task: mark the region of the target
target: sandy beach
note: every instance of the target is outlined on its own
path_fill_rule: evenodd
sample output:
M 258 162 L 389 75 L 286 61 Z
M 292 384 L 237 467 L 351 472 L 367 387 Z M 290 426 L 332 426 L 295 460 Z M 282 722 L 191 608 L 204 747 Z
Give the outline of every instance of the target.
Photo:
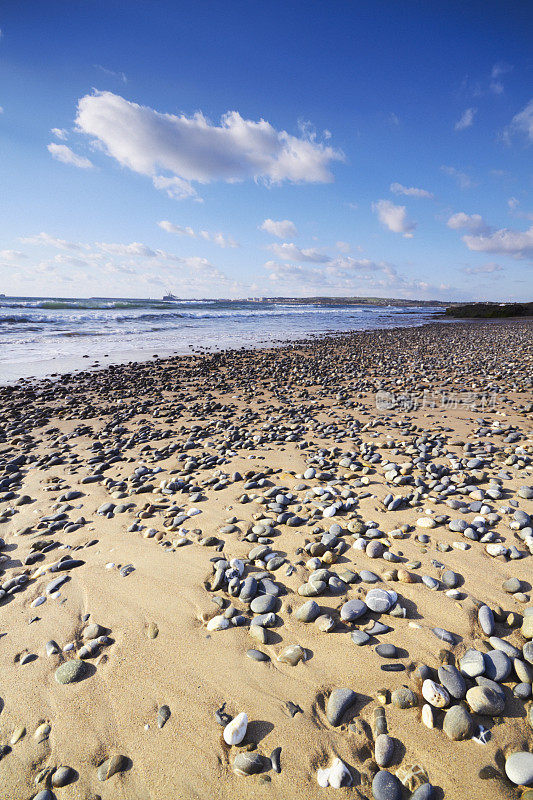
M 237 350 L 153 360 L 0 387 L 0 534 L 2 541 L 0 732 L 1 800 L 172 800 L 361 798 L 475 800 L 533 797 L 532 748 L 533 584 L 533 324 L 526 320 L 493 324 L 451 323 L 340 335 L 264 350 Z M 243 713 L 248 725 L 234 725 L 234 745 L 227 724 Z

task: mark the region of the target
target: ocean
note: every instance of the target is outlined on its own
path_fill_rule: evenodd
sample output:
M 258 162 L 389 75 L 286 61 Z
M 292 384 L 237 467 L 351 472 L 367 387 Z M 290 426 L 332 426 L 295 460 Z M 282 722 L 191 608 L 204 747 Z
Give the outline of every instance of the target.
M 204 350 L 266 346 L 316 335 L 401 326 L 417 326 L 429 321 L 440 308 L 351 305 L 293 305 L 289 303 L 258 301 L 198 300 L 164 302 L 160 300 L 97 298 L 85 299 L 0 297 L 0 383 L 4 385 L 20 378 L 42 377 L 90 367 L 97 362 L 101 365 L 148 359 L 154 355 L 165 356 Z

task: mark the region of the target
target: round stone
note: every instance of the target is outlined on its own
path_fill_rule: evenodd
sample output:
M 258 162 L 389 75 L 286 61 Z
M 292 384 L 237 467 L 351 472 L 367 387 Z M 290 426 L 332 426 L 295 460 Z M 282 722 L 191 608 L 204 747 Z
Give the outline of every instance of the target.
M 298 620 L 306 623 L 314 621 L 320 613 L 320 609 L 315 600 L 310 600 L 305 603 L 296 611 L 295 616 Z
M 355 692 L 348 688 L 340 688 L 332 691 L 328 699 L 326 710 L 326 715 L 329 723 L 334 727 L 339 726 L 346 711 L 355 703 L 357 696 Z
M 251 611 L 255 614 L 262 614 L 274 611 L 278 602 L 276 597 L 270 594 L 264 594 L 255 597 L 250 604 Z
M 485 654 L 485 675 L 492 680 L 499 682 L 504 681 L 510 674 L 512 666 L 512 663 L 510 659 L 505 653 L 500 650 L 492 650 Z
M 379 613 L 384 613 L 390 610 L 390 608 L 397 602 L 397 594 L 393 590 L 371 589 L 367 594 L 365 600 L 367 606 L 373 611 Z
M 394 706 L 401 709 L 405 709 L 417 706 L 418 702 L 418 697 L 409 687 L 402 686 L 392 692 L 391 701 Z
M 341 607 L 340 614 L 342 621 L 351 622 L 362 616 L 368 609 L 366 603 L 358 599 L 353 599 L 348 601 Z
M 252 649 L 247 650 L 246 656 L 252 660 L 265 662 L 266 661 L 270 661 L 270 657 L 265 653 L 256 649 L 252 648 Z
M 364 631 L 358 630 L 354 630 L 350 635 L 352 640 L 356 645 L 360 646 L 364 645 L 370 641 L 370 637 L 368 633 Z
M 391 763 L 394 753 L 394 740 L 386 734 L 379 734 L 375 741 L 375 760 L 379 767 L 386 767 Z
M 372 792 L 375 800 L 402 800 L 402 785 L 396 776 L 386 770 L 380 770 L 374 777 L 372 784 Z
M 465 696 L 467 687 L 464 678 L 456 667 L 452 665 L 447 664 L 439 666 L 438 670 L 438 677 L 440 682 L 452 697 L 456 699 L 461 699 Z
M 484 633 L 488 636 L 492 635 L 494 631 L 494 616 L 492 610 L 486 605 L 482 605 L 479 609 L 478 613 L 478 617 L 479 623 Z
M 507 758 L 505 765 L 505 771 L 509 779 L 517 785 L 521 785 L 528 786 L 533 785 L 533 754 L 525 751 L 514 753 Z
M 376 646 L 375 651 L 378 655 L 384 658 L 393 658 L 397 657 L 397 649 L 394 644 L 388 643 L 384 643 Z
M 80 680 L 85 674 L 87 670 L 87 665 L 81 660 L 73 659 L 63 663 L 56 669 L 55 676 L 56 681 L 61 684 L 69 684 Z
M 468 690 L 466 694 L 466 700 L 472 711 L 477 714 L 489 716 L 500 716 L 503 712 L 505 705 L 505 699 L 499 694 L 491 688 L 483 686 L 475 686 Z
M 503 590 L 511 594 L 514 594 L 521 591 L 521 584 L 520 580 L 514 577 L 511 577 L 503 582 Z
M 259 773 L 263 770 L 265 763 L 263 756 L 254 752 L 241 752 L 236 755 L 233 764 L 233 769 L 235 773 L 242 775 L 250 775 Z
M 460 741 L 471 738 L 474 726 L 472 717 L 463 705 L 454 705 L 446 712 L 443 723 L 443 729 L 449 739 L 456 741 Z
M 463 674 L 473 678 L 483 674 L 485 670 L 485 662 L 484 655 L 482 652 L 475 649 L 468 649 L 459 661 L 460 670 Z

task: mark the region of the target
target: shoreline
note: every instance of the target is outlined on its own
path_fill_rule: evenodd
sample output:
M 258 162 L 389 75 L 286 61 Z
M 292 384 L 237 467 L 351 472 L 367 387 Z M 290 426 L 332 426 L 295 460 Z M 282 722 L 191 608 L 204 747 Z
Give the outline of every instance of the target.
M 2 564 L 1 637 L 4 660 L 0 744 L 3 800 L 21 800 L 48 788 L 58 800 L 141 798 L 193 800 L 321 800 L 335 757 L 345 764 L 343 797 L 373 799 L 372 782 L 379 769 L 388 771 L 402 800 L 428 780 L 439 800 L 519 800 L 520 791 L 506 775 L 506 759 L 533 747 L 531 628 L 524 613 L 533 606 L 531 572 L 533 553 L 533 482 L 532 323 L 500 320 L 505 325 L 459 321 L 337 334 L 264 349 L 238 349 L 149 360 L 0 387 L 0 528 Z M 249 719 L 243 741 L 232 745 L 223 739 L 224 724 L 241 713 Z M 488 695 L 469 672 L 467 652 L 475 650 L 485 680 L 496 679 Z M 353 702 L 333 708 L 341 688 Z M 491 705 L 488 716 L 477 703 L 479 694 Z M 112 757 L 114 774 L 98 771 Z M 480 743 L 481 724 L 490 734 Z
M 76 358 L 64 359 L 63 363 L 67 365 L 64 370 L 44 373 L 42 374 L 17 376 L 7 380 L 1 377 L 1 363 L 0 367 L 0 387 L 15 385 L 19 382 L 57 381 L 66 375 L 77 375 L 87 372 L 93 372 L 133 364 L 159 363 L 171 359 L 192 357 L 202 355 L 248 351 L 276 350 L 280 348 L 311 345 L 316 341 L 368 334 L 374 331 L 386 331 L 419 329 L 434 325 L 487 324 L 512 324 L 516 322 L 533 323 L 533 318 L 518 317 L 514 318 L 490 318 L 486 319 L 470 318 L 446 318 L 440 317 L 415 325 L 406 325 L 360 330 L 323 332 L 306 336 L 302 338 L 291 338 L 260 342 L 229 348 L 208 347 L 202 348 L 189 345 L 191 353 L 180 353 L 170 348 L 161 355 L 150 351 L 144 352 L 137 350 L 124 350 L 114 356 L 109 356 L 109 360 L 104 363 L 99 361 L 91 364 L 85 362 L 91 357 L 87 355 Z M 43 362 L 34 362 L 39 369 Z

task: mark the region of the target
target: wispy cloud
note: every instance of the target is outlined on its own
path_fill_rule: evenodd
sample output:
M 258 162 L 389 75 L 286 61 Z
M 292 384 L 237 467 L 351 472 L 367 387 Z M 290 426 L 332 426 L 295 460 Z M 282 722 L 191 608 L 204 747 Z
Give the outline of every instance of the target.
M 502 229 L 487 233 L 481 233 L 477 235 L 467 235 L 462 238 L 469 249 L 473 251 L 491 253 L 509 256 L 518 259 L 533 257 L 533 226 L 526 231 L 520 231 L 509 229 Z
M 467 189 L 473 187 L 474 183 L 470 176 L 465 173 L 460 171 L 453 166 L 441 165 L 441 171 L 454 179 L 457 183 L 461 189 Z
M 188 236 L 192 238 L 200 238 L 213 243 L 223 248 L 236 248 L 240 245 L 230 236 L 226 236 L 220 232 L 212 233 L 206 230 L 201 230 L 197 232 L 189 226 L 183 226 L 177 225 L 167 220 L 162 220 L 156 224 L 168 233 L 184 236 Z
M 461 270 L 466 274 L 473 275 L 485 274 L 486 275 L 495 274 L 503 271 L 504 268 L 502 266 L 495 263 L 490 263 L 475 267 L 466 267 Z
M 531 99 L 527 105 L 518 113 L 512 118 L 511 122 L 504 131 L 504 137 L 508 142 L 512 136 L 516 134 L 521 134 L 526 136 L 531 141 L 533 141 L 533 99 Z
M 105 67 L 99 64 L 95 64 L 94 67 L 99 70 L 105 74 L 118 80 L 124 84 L 127 84 L 127 77 L 124 72 L 120 71 L 115 71 Z
M 465 110 L 459 120 L 455 123 L 454 128 L 457 131 L 461 131 L 473 126 L 474 118 L 477 112 L 477 108 L 471 107 Z
M 83 169 L 89 169 L 93 167 L 92 162 L 87 158 L 76 154 L 67 146 L 54 143 L 50 143 L 47 148 L 53 158 L 65 164 L 77 167 Z
M 435 196 L 430 192 L 426 190 L 414 187 L 407 187 L 397 182 L 395 182 L 390 184 L 390 191 L 395 194 L 403 195 L 421 198 L 426 198 L 431 199 Z
M 61 140 L 66 141 L 68 137 L 68 132 L 66 129 L 56 128 L 52 128 L 50 132 L 51 132 L 52 135 Z
M 505 63 L 506 62 L 498 62 L 492 67 L 491 75 L 490 90 L 495 94 L 503 94 L 504 90 L 504 86 L 502 80 L 501 81 L 502 76 L 512 71 L 513 66 Z

